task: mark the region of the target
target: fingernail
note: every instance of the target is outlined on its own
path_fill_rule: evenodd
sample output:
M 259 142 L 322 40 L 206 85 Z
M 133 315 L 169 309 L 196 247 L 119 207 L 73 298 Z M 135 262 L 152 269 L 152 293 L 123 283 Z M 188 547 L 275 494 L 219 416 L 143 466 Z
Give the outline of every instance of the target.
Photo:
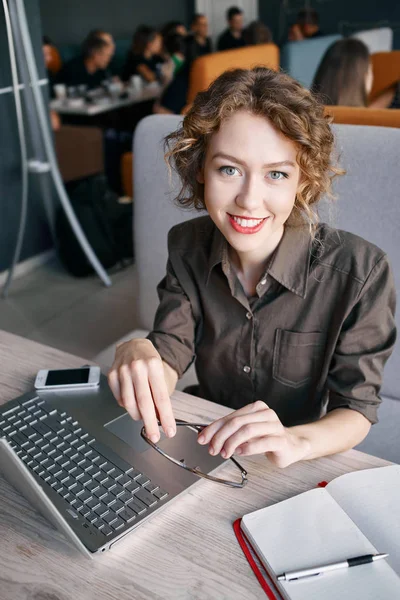
M 204 436 L 200 436 L 198 437 L 198 441 L 200 444 L 204 444 L 205 442 L 205 438 Z
M 174 437 L 175 433 L 175 429 L 172 427 L 167 427 L 166 432 L 167 437 L 170 438 Z
M 157 443 L 159 440 L 159 436 L 157 434 L 153 434 L 149 436 L 149 438 L 153 443 Z
M 239 455 L 243 453 L 241 452 L 243 452 L 241 448 L 237 448 L 235 452 L 235 454 Z
M 209 454 L 214 455 L 215 453 L 215 451 L 213 447 L 211 445 L 209 448 Z
M 227 454 L 228 453 L 224 450 L 222 450 L 221 453 L 220 453 L 223 458 L 226 458 Z

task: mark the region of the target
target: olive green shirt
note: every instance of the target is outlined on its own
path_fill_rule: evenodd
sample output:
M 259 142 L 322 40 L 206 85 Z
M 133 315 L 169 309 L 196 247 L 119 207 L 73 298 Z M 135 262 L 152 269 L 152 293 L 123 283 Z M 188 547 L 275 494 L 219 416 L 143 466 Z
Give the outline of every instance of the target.
M 319 224 L 314 241 L 306 228 L 286 228 L 281 240 L 256 288 L 256 296 L 248 299 L 229 259 L 227 242 L 209 217 L 205 216 L 177 225 L 170 230 L 168 240 L 169 256 L 166 276 L 158 286 L 160 302 L 152 332 L 148 336 L 164 360 L 181 376 L 194 360 L 199 383 L 197 395 L 236 409 L 261 399 L 275 411 L 285 426 L 315 421 L 332 409 L 344 407 L 359 411 L 372 423 L 376 422 L 383 368 L 392 351 L 396 335 L 394 316 L 395 306 L 395 289 L 387 255 L 376 246 L 355 235 Z

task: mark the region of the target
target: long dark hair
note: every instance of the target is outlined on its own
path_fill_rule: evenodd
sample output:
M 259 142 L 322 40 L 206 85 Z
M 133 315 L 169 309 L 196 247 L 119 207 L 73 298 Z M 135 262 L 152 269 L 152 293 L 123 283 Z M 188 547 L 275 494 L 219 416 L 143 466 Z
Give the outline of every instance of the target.
M 147 47 L 148 43 L 152 42 L 156 37 L 160 33 L 155 29 L 144 25 L 140 25 L 136 30 L 133 36 L 130 52 L 136 55 L 142 55 L 145 51 Z
M 331 105 L 360 106 L 367 106 L 367 100 L 366 79 L 370 62 L 368 47 L 359 39 L 351 38 L 335 41 L 326 51 L 316 73 L 312 86 L 313 92 L 319 95 L 322 102 Z

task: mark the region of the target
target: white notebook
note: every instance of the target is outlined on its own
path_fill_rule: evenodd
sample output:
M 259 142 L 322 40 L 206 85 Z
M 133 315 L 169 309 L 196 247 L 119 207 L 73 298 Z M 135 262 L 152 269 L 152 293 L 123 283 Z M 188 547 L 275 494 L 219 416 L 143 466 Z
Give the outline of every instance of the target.
M 276 504 L 243 516 L 241 528 L 280 591 L 284 599 L 297 600 L 391 600 L 400 599 L 400 465 L 395 465 L 350 473 L 336 478 L 324 488 L 317 488 Z M 278 582 L 275 578 L 283 572 L 312 567 L 370 553 L 389 553 L 389 557 L 372 563 L 338 570 L 307 579 L 287 582 Z

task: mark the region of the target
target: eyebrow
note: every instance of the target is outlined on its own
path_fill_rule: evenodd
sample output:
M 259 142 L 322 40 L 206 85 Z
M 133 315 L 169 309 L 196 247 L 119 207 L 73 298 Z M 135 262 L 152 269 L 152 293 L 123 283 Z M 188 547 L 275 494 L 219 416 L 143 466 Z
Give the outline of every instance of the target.
M 212 160 L 219 158 L 223 158 L 244 166 L 247 166 L 245 162 L 234 157 L 234 156 L 219 152 L 218 152 L 212 156 Z M 287 166 L 291 167 L 295 167 L 297 165 L 292 161 L 286 160 L 284 161 L 269 163 L 263 165 L 264 168 L 274 168 Z

